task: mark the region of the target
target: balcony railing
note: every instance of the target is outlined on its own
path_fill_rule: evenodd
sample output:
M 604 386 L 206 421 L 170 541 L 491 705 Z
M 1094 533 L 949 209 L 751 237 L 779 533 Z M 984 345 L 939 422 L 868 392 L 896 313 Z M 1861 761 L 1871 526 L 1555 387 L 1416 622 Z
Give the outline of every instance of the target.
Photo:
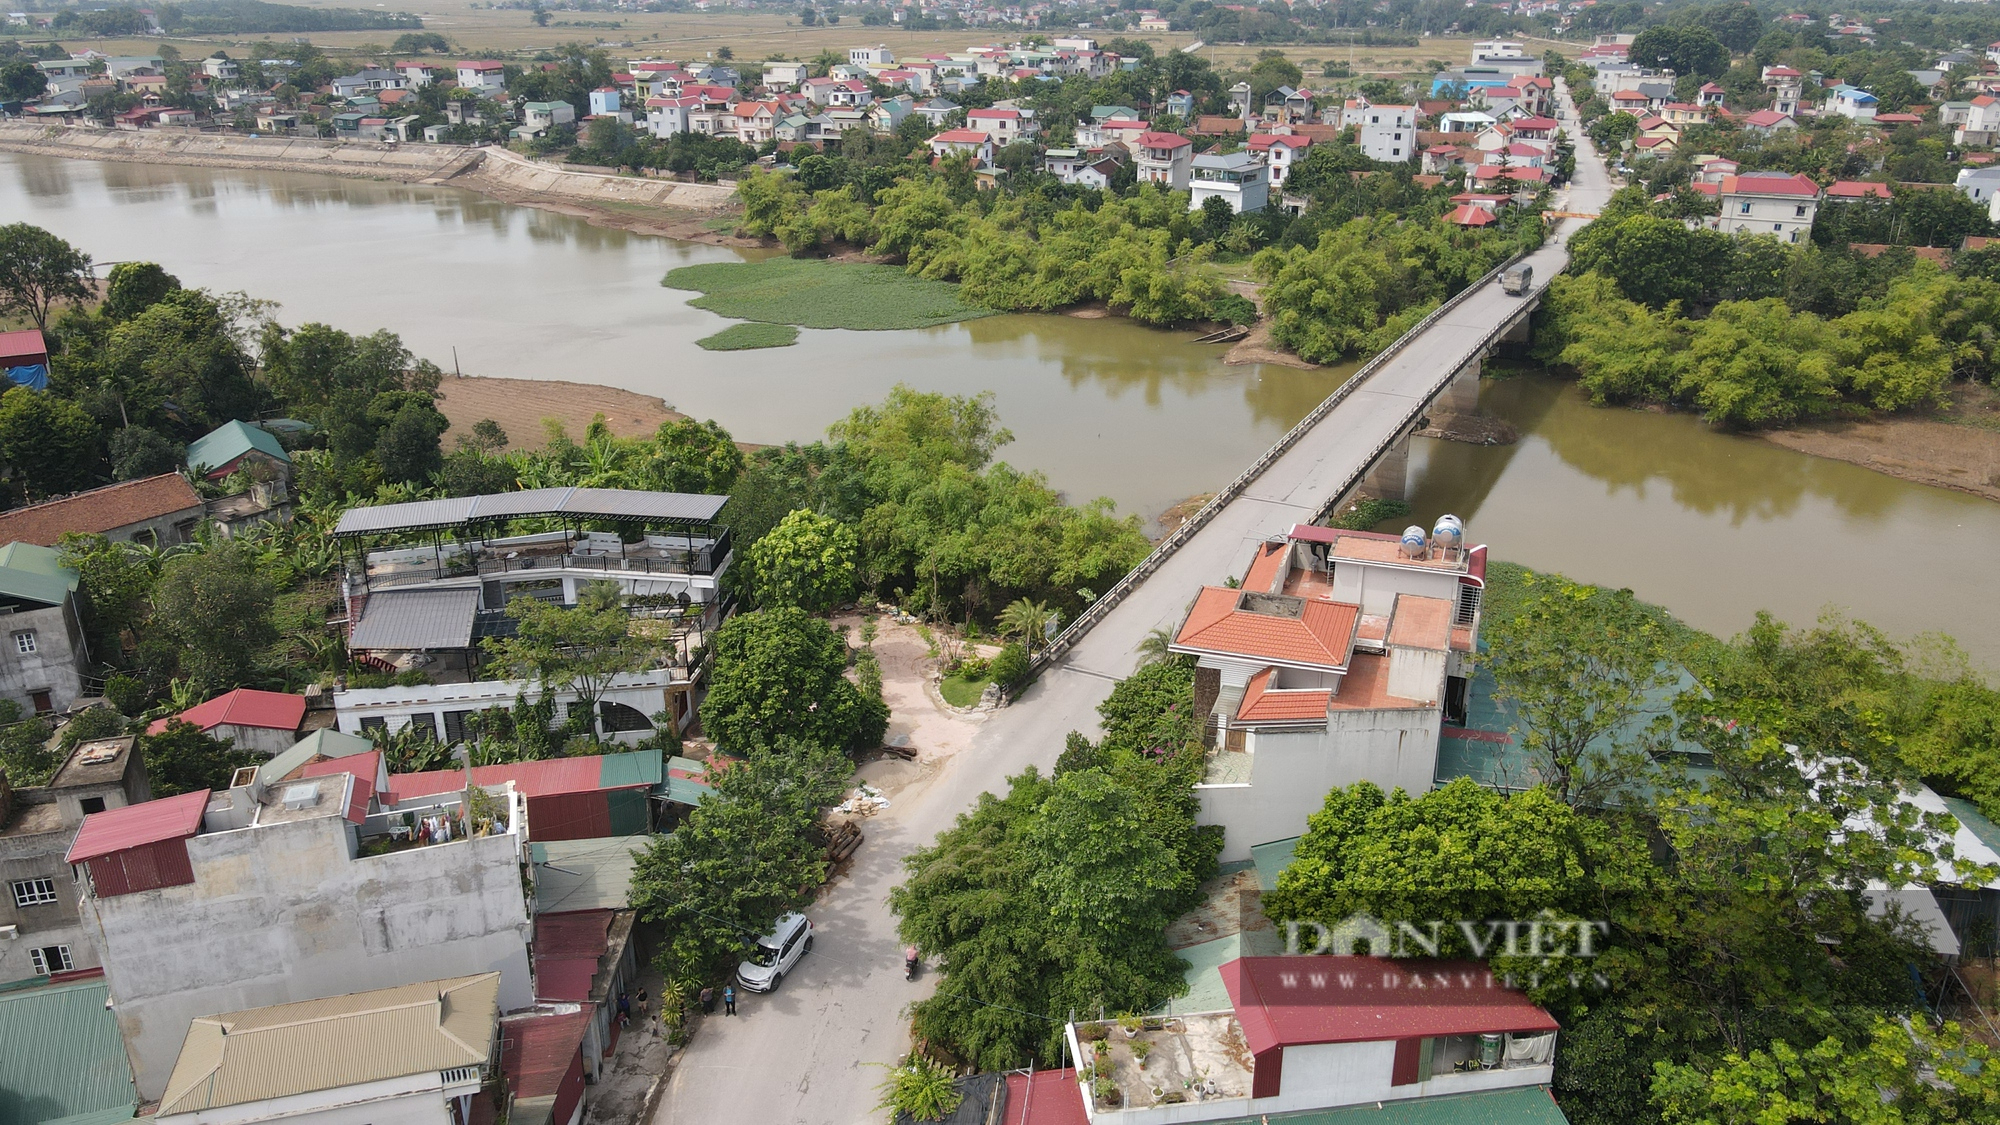
M 422 583 L 448 578 L 487 577 L 530 572 L 579 571 L 612 574 L 675 576 L 715 576 L 728 566 L 733 548 L 733 535 L 725 528 L 713 540 L 701 541 L 656 536 L 636 544 L 561 537 L 549 540 L 447 545 L 441 549 L 408 548 L 370 553 L 366 567 L 366 582 L 372 589 Z

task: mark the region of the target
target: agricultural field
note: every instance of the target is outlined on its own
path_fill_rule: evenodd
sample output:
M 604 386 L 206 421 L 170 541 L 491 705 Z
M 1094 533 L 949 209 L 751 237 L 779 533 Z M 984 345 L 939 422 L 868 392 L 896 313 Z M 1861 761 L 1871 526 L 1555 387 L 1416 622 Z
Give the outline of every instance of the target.
M 782 258 L 746 263 L 711 263 L 674 269 L 662 282 L 669 287 L 703 292 L 688 304 L 734 319 L 813 328 L 887 330 L 931 327 L 995 314 L 995 310 L 968 305 L 958 299 L 956 284 L 915 278 L 895 266 Z
M 801 27 L 794 17 L 776 13 L 644 13 L 551 11 L 551 27 L 536 27 L 528 10 L 479 8 L 469 4 L 410 4 L 429 30 L 445 35 L 460 56 L 527 54 L 573 42 L 631 44 L 610 49 L 615 57 L 701 58 L 727 46 L 738 60 L 808 58 L 826 49 L 843 53 L 852 46 L 885 43 L 900 55 L 963 50 L 969 46 L 1009 42 L 1026 33 L 1023 29 L 997 28 L 914 32 L 848 21 L 836 26 Z M 1438 36 L 1413 47 L 1312 44 L 1283 45 L 1279 49 L 1307 70 L 1309 83 L 1322 62 L 1347 63 L 1360 78 L 1425 74 L 1427 60 L 1437 59 L 1456 64 L 1469 60 L 1471 38 Z M 150 53 L 169 42 L 190 58 L 245 47 L 263 36 L 117 39 L 63 41 L 72 50 L 86 46 L 110 54 Z M 385 58 L 393 31 L 319 32 L 308 37 L 322 48 Z M 1255 58 L 1260 45 L 1209 44 L 1199 52 L 1224 71 Z M 1146 40 L 1162 52 L 1187 45 L 1194 37 L 1188 33 L 1133 33 L 1125 37 Z M 355 0 L 320 0 L 305 7 L 359 7 Z M 1533 49 L 1576 49 L 1577 45 L 1531 40 Z M 403 7 L 392 0 L 377 7 Z

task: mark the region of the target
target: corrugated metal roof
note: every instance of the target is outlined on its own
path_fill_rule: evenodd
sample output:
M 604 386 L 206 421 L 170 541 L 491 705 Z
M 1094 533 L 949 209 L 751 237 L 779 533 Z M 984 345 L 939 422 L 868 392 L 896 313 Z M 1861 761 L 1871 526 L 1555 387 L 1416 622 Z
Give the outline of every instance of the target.
M 303 719 L 307 706 L 304 695 L 240 688 L 215 697 L 181 713 L 177 718 L 206 731 L 223 724 L 281 730 L 296 730 Z M 172 719 L 157 720 L 147 728 L 150 735 L 164 731 Z
M 488 1062 L 497 1017 L 500 973 L 494 972 L 204 1017 L 192 1021 L 158 1111 L 162 1117 Z
M 534 517 L 575 516 L 654 521 L 710 521 L 727 501 L 727 496 L 570 487 L 351 508 L 344 512 L 334 532 L 336 537 L 461 526 L 475 522 Z
M 372 751 L 375 747 L 372 740 L 363 736 L 344 733 L 332 728 L 324 728 L 314 732 L 296 744 L 296 748 L 309 748 L 311 754 L 321 758 L 335 759 Z
M 113 1013 L 107 1009 L 108 987 L 102 979 L 0 992 L 0 1121 L 24 1123 L 90 1115 L 109 1121 L 131 1118 L 137 1102 L 126 1053 Z
M 233 419 L 188 445 L 185 464 L 195 468 L 220 469 L 254 450 L 283 462 L 291 460 L 276 437 L 268 431 Z
M 86 815 L 64 861 L 72 864 L 161 841 L 190 837 L 199 831 L 210 790 L 202 790 Z
M 555 1096 L 577 1053 L 593 1014 L 587 1011 L 507 1020 L 502 1026 L 502 1036 L 508 1042 L 503 1067 L 514 1097 L 521 1099 Z
M 531 844 L 534 863 L 535 907 L 538 916 L 562 912 L 603 909 L 620 910 L 630 908 L 632 874 L 640 856 L 649 849 L 653 836 L 635 835 Z
M 0 596 L 58 607 L 76 590 L 79 580 L 78 573 L 60 565 L 59 552 L 55 549 L 24 542 L 13 542 L 0 548 Z
M 472 769 L 472 783 L 482 786 L 498 786 L 512 780 L 525 797 L 538 797 L 659 784 L 664 780 L 659 749 L 614 755 L 572 757 L 484 766 Z M 395 801 L 464 790 L 466 779 L 463 768 L 392 775 L 389 787 Z M 631 759 L 651 759 L 649 764 Z M 604 763 L 616 759 L 616 764 L 608 766 Z
M 350 650 L 389 650 L 470 649 L 480 594 L 476 588 L 385 590 L 369 597 L 347 643 Z
M 668 800 L 687 805 L 698 805 L 702 799 L 713 795 L 715 789 L 707 783 L 707 769 L 704 763 L 676 756 L 669 760 L 665 795 Z

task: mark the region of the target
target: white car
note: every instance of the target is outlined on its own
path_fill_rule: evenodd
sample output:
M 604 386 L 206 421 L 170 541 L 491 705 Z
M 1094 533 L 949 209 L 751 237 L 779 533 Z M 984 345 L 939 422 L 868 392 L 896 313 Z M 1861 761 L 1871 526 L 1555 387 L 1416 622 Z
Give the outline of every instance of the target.
M 750 959 L 740 962 L 736 976 L 738 983 L 746 990 L 756 992 L 774 992 L 785 976 L 812 947 L 814 934 L 813 924 L 804 916 L 795 912 L 783 915 L 776 923 L 771 933 L 759 939 Z

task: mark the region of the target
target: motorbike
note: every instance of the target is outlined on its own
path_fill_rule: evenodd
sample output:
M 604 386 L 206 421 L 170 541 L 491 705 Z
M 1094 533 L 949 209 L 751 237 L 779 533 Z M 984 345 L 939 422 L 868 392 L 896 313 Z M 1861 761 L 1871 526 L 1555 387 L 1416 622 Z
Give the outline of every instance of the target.
M 915 980 L 918 974 L 921 962 L 917 948 L 913 946 L 909 946 L 904 949 L 905 957 L 906 980 Z

